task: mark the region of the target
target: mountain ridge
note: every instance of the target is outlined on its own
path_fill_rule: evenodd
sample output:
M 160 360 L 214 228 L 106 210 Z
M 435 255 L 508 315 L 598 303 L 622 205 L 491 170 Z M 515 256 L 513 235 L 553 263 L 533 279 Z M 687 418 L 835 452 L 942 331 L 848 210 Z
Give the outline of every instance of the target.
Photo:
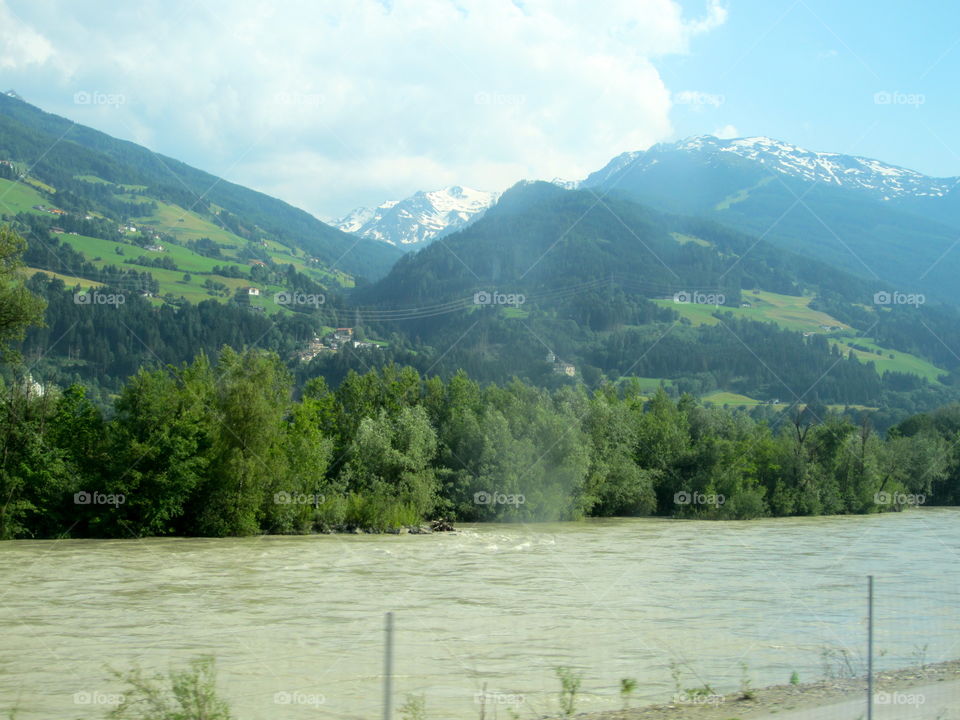
M 660 162 L 662 154 L 674 152 L 700 153 L 710 156 L 726 153 L 761 164 L 786 176 L 835 185 L 839 187 L 885 193 L 889 197 L 943 197 L 960 182 L 960 177 L 937 178 L 920 172 L 868 157 L 835 152 L 813 151 L 784 141 L 762 136 L 723 139 L 710 135 L 700 135 L 669 143 L 658 143 L 643 151 L 628 151 L 615 156 L 606 166 L 591 174 L 582 182 L 586 185 L 593 185 L 633 164 L 649 166 Z
M 333 224 L 341 230 L 408 250 L 420 247 L 472 223 L 497 201 L 501 193 L 479 190 L 459 185 L 454 185 L 431 191 L 419 191 L 401 200 L 387 200 L 375 208 L 359 207 Z
M 400 254 L 394 249 L 366 239 L 359 239 L 324 223 L 309 213 L 282 200 L 218 177 L 179 160 L 165 156 L 133 142 L 112 137 L 108 134 L 45 111 L 4 92 L 0 97 L 0 159 L 21 161 L 34 168 L 33 172 L 59 179 L 61 184 L 70 184 L 76 175 L 88 174 L 127 184 L 140 184 L 189 198 L 188 207 L 195 204 L 205 208 L 215 205 L 241 218 L 250 226 L 257 226 L 283 244 L 298 246 L 330 264 L 340 263 L 339 267 L 352 275 L 374 279 L 385 273 Z

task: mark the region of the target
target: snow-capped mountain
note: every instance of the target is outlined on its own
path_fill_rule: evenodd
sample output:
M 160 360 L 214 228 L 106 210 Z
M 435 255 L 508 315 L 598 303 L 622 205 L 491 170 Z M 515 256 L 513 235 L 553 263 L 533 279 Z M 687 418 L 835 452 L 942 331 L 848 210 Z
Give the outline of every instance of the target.
M 754 162 L 770 170 L 788 176 L 848 189 L 867 191 L 880 199 L 891 199 L 905 197 L 943 197 L 957 184 L 959 178 L 934 178 L 918 172 L 868 158 L 837 153 L 811 151 L 785 142 L 761 136 L 735 139 L 721 139 L 706 134 L 673 143 L 656 144 L 646 151 L 628 152 L 615 157 L 607 166 L 587 178 L 583 184 L 587 186 L 600 184 L 632 165 L 631 175 L 653 166 L 678 153 L 701 157 L 708 162 L 735 156 Z
M 431 241 L 462 228 L 476 220 L 497 201 L 500 193 L 477 190 L 461 186 L 452 186 L 443 189 L 425 192 L 421 191 L 403 200 L 386 201 L 375 208 L 358 208 L 334 224 L 341 230 L 409 249 Z

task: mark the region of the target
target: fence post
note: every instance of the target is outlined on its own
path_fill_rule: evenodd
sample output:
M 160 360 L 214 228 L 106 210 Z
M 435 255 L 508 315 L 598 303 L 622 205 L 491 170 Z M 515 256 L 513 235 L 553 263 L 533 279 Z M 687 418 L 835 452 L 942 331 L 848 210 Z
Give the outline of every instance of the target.
M 393 613 L 388 611 L 385 615 L 385 642 L 383 700 L 383 720 L 391 720 L 392 716 L 392 705 L 393 695 L 392 684 L 393 662 Z
M 873 716 L 873 603 L 874 579 L 873 575 L 868 575 L 868 637 L 867 660 L 867 720 L 872 720 Z

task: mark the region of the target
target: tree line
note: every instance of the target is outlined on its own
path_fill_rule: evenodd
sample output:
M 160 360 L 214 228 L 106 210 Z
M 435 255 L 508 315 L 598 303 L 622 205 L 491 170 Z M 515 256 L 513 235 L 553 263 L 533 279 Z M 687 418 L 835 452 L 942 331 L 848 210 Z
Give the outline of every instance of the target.
M 140 371 L 120 390 L 108 418 L 77 384 L 61 392 L 21 382 L 6 386 L 0 429 L 0 537 L 135 537 L 147 535 L 236 535 L 364 530 L 387 531 L 442 517 L 455 522 L 560 520 L 594 516 L 659 516 L 736 519 L 772 516 L 878 512 L 922 504 L 955 504 L 960 496 L 960 407 L 912 420 L 882 436 L 839 415 L 819 416 L 808 407 L 780 424 L 754 421 L 744 413 L 700 406 L 690 395 L 673 400 L 661 389 L 648 398 L 637 384 L 607 385 L 591 393 L 582 386 L 545 390 L 518 381 L 483 387 L 461 371 L 447 381 L 394 365 L 348 375 L 336 390 L 317 377 L 295 399 L 292 379 L 275 353 L 223 349 L 215 364 L 204 355 L 176 368 Z

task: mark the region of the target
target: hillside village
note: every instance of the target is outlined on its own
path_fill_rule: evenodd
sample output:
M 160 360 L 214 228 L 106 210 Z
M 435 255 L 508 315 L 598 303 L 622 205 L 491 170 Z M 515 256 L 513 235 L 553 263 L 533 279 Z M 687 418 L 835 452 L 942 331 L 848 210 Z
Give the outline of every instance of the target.
M 301 362 L 309 362 L 322 353 L 334 353 L 346 349 L 371 349 L 379 347 L 375 342 L 354 339 L 354 328 L 336 328 L 322 337 L 317 336 L 312 339 L 298 357 Z

